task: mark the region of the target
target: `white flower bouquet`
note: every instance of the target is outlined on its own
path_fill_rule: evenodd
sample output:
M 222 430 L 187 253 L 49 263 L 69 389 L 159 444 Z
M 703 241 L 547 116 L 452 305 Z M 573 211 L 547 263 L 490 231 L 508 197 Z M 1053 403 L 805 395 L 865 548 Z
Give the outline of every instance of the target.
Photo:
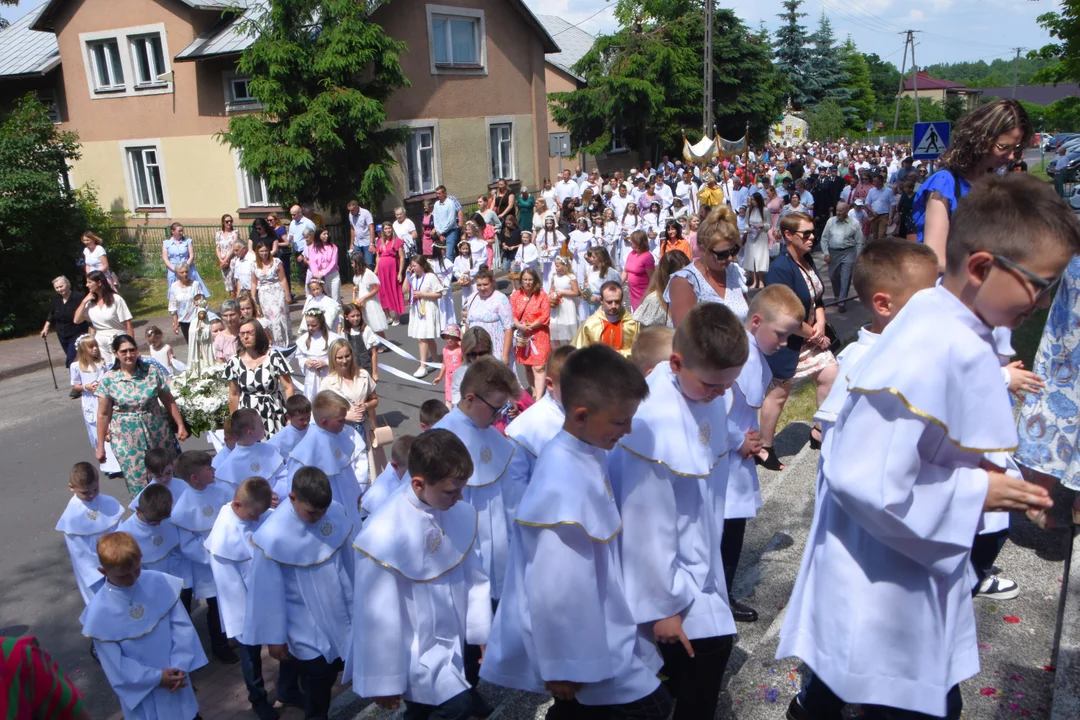
M 216 364 L 186 371 L 174 376 L 171 381 L 172 390 L 189 433 L 197 437 L 204 432 L 222 427 L 229 414 L 229 383 L 225 376 L 225 364 Z

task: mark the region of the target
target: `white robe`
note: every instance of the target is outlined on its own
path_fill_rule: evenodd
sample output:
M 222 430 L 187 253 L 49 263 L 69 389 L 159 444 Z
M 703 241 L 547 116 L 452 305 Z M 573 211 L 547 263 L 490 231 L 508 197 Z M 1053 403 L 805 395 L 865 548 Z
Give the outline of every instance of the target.
M 83 634 L 92 639 L 102 668 L 119 699 L 125 720 L 192 720 L 200 710 L 191 684 L 174 691 L 160 687 L 162 669 L 177 669 L 189 673 L 207 664 L 207 659 L 187 612 L 179 601 L 181 582 L 178 578 L 145 569 L 132 588 L 122 588 L 108 583 L 95 597 L 82 616 Z
M 254 549 L 248 584 L 248 598 L 243 643 L 250 645 L 288 644 L 289 653 L 301 660 L 310 660 L 321 656 L 329 662 L 342 658 L 349 670 L 353 597 L 353 554 L 347 544 L 354 530 L 348 516 L 338 503 L 332 502 L 325 515 L 317 523 L 309 524 L 299 519 L 290 501 L 285 500 L 269 517 L 251 539 Z
M 222 508 L 205 543 L 217 591 L 219 610 L 223 628 L 227 637 L 239 639 L 243 637 L 246 619 L 248 587 L 253 553 L 252 536 L 262 525 L 272 511 L 268 510 L 256 521 L 245 521 L 238 518 L 230 503 Z
M 215 480 L 219 482 L 223 481 L 231 486 L 234 490 L 249 477 L 260 477 L 267 480 L 279 498 L 288 494 L 288 480 L 284 460 L 275 447 L 266 442 L 259 442 L 249 446 L 237 444 L 225 460 L 215 468 Z M 281 489 L 285 489 L 284 495 Z
M 500 598 L 509 544 L 509 525 L 512 521 L 512 513 L 527 477 L 524 462 L 510 442 L 492 426 L 481 430 L 461 409 L 455 408 L 432 427 L 452 431 L 466 446 L 474 464 L 474 473 L 463 490 L 463 499 L 475 507 L 479 516 L 478 549 L 484 571 L 491 580 L 491 594 L 494 599 Z
M 876 704 L 943 716 L 948 689 L 979 672 L 969 550 L 981 517 L 988 486 L 987 473 L 977 467 L 984 453 L 1015 448 L 1018 440 L 1006 390 L 1002 384 L 990 329 L 953 295 L 940 287 L 918 292 L 857 365 L 848 382 L 850 394 L 823 446 L 823 480 L 819 493 L 819 509 L 810 532 L 797 581 L 786 611 L 777 657 L 800 656 L 840 698 L 850 703 Z M 919 349 L 919 363 L 911 363 L 911 348 Z
M 436 706 L 471 688 L 465 677 L 463 644 L 486 645 L 492 621 L 490 585 L 476 549 L 477 513 L 471 505 L 460 501 L 447 511 L 438 511 L 421 502 L 410 485 L 392 495 L 377 514 L 372 516 L 356 539 L 355 600 L 353 619 L 353 690 L 362 697 L 403 696 L 409 701 Z
M 232 501 L 234 493 L 233 489 L 225 484 L 212 483 L 203 490 L 190 489 L 183 494 L 174 506 L 170 520 L 179 530 L 181 552 L 191 565 L 193 596 L 200 599 L 216 597 L 216 588 L 209 562 L 209 556 L 204 545 L 222 506 Z
M 327 337 L 322 335 L 312 336 L 305 331 L 298 339 L 296 345 L 295 358 L 303 376 L 303 394 L 313 401 L 319 390 L 320 383 L 327 375 L 330 362 L 328 358 L 328 351 L 333 342 L 343 337 L 332 330 Z M 320 360 L 327 364 L 318 369 L 309 369 L 305 364 L 310 360 Z M 328 323 L 330 318 L 327 316 Z
M 727 404 L 729 425 L 734 432 L 745 434 L 749 430 L 759 430 L 758 414 L 772 377 L 772 373 L 753 335 L 747 332 L 750 348 L 748 359 L 730 392 L 725 394 L 724 399 Z M 731 448 L 732 452 L 729 464 L 729 475 L 725 503 L 725 519 L 753 518 L 762 504 L 758 475 L 753 456 L 743 458 L 737 455 L 739 448 Z
M 407 473 L 400 475 L 392 464 L 388 464 L 364 494 L 361 498 L 361 513 L 365 519 L 373 515 L 382 504 L 393 494 L 399 490 L 406 484 Z
M 575 698 L 584 705 L 626 704 L 647 696 L 656 689 L 662 660 L 650 637 L 640 630 L 631 613 L 623 582 L 624 566 L 616 539 L 621 531 L 621 521 L 605 471 L 605 452 L 562 431 L 541 452 L 532 478 L 522 498 L 513 530 L 505 593 L 494 621 L 480 677 L 497 685 L 545 694 L 545 681 L 569 681 L 584 684 Z
M 822 402 L 814 416 L 814 420 L 821 424 L 823 438 L 835 422 L 849 395 L 848 382 L 859 362 L 874 345 L 881 336 L 871 331 L 867 325 L 859 329 L 857 342 L 849 344 L 837 355 L 838 369 L 837 379 L 826 399 Z
M 278 432 L 266 440 L 266 443 L 274 447 L 282 458 L 288 458 L 295 446 L 302 440 L 306 433 L 307 429 L 303 432 L 298 431 L 292 424 L 288 424 Z
M 736 633 L 729 606 L 720 550 L 729 467 L 729 450 L 742 444 L 742 436 L 729 437 L 725 399 L 721 396 L 709 403 L 691 402 L 681 392 L 668 362 L 659 363 L 647 379 L 650 391 L 633 418 L 633 428 L 608 456 L 608 470 L 624 528 L 619 538 L 627 597 L 635 621 L 651 629 L 652 622 L 681 614 L 684 632 L 691 639 L 712 638 Z
M 354 470 L 356 455 L 367 448 L 355 429 L 347 425 L 336 435 L 315 425 L 311 425 L 304 437 L 293 449 L 287 461 L 286 473 L 288 480 L 288 486 L 284 494 L 279 493 L 279 498 L 284 499 L 291 489 L 292 479 L 298 470 L 306 465 L 320 468 L 330 478 L 333 500 L 339 503 L 348 515 L 354 534 L 359 531 L 361 523 L 359 504 L 361 492 Z
M 165 485 L 170 491 L 174 506 L 182 494 L 191 487 L 186 482 L 179 478 L 174 477 Z M 127 508 L 134 512 L 138 509 L 138 502 L 146 488 L 154 484 L 162 484 L 155 480 L 151 480 L 147 485 L 140 489 Z
M 185 588 L 190 588 L 192 583 L 191 565 L 181 553 L 179 532 L 176 527 L 166 519 L 155 526 L 150 525 L 139 518 L 137 514 L 132 514 L 118 526 L 117 531 L 129 533 L 137 542 L 142 553 L 142 570 L 152 570 L 164 573 L 181 579 Z
M 528 465 L 528 474 L 525 480 L 530 476 L 536 460 L 543 447 L 554 438 L 562 428 L 565 421 L 565 411 L 561 404 L 548 392 L 538 401 L 523 412 L 506 427 L 506 437 L 520 447 L 524 459 Z
M 105 579 L 100 573 L 96 545 L 101 536 L 110 532 L 118 525 L 124 512 L 123 507 L 113 497 L 100 494 L 87 504 L 73 495 L 54 529 L 63 532 L 78 587 L 84 603 L 88 604 Z

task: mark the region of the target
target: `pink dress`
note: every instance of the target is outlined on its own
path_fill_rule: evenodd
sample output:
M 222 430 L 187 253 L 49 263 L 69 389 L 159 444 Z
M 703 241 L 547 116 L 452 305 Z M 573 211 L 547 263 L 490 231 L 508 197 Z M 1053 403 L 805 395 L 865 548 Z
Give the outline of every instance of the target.
M 765 205 L 770 214 L 771 224 L 769 231 L 770 245 L 778 240 L 778 232 L 777 228 L 781 211 L 783 207 L 783 199 L 777 195 Z
M 404 312 L 404 305 L 402 287 L 399 278 L 398 253 L 403 247 L 402 241 L 395 237 L 392 241 L 387 242 L 380 238 L 377 244 L 377 276 L 380 282 L 379 291 L 379 297 L 380 303 L 391 319 L 395 319 Z
M 629 291 L 631 308 L 636 309 L 646 293 L 650 280 L 649 271 L 655 268 L 655 261 L 651 253 L 633 251 L 627 256 L 624 269 L 627 275 L 627 284 Z
M 422 228 L 423 232 L 422 239 L 422 255 L 430 257 L 432 253 L 432 233 L 434 229 L 434 224 L 433 215 L 427 214 L 422 217 Z
M 445 398 L 449 407 L 453 405 L 452 397 L 453 375 L 461 366 L 462 362 L 462 353 L 460 345 L 457 348 L 452 350 L 445 345 L 442 350 L 442 360 L 444 371 L 444 378 Z

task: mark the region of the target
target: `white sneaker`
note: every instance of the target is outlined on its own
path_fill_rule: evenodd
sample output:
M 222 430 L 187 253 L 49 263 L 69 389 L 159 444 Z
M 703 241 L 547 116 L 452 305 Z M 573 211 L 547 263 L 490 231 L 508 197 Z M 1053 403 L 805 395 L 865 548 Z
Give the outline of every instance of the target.
M 1012 599 L 1018 596 L 1019 590 L 1017 583 L 1013 581 L 993 575 L 989 575 L 980 583 L 976 590 L 976 596 L 999 600 L 1005 600 Z
M 422 378 L 426 376 L 429 371 L 427 367 L 421 366 L 418 370 L 413 373 L 413 377 L 418 378 Z

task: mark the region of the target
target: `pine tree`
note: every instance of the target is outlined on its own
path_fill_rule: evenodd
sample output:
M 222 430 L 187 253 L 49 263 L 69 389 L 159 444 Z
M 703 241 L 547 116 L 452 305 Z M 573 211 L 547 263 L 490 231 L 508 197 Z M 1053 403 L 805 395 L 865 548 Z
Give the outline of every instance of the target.
M 789 85 L 789 102 L 794 109 L 798 110 L 814 103 L 817 97 L 817 84 L 810 74 L 808 65 L 810 54 L 807 48 L 808 40 L 805 27 L 799 23 L 800 18 L 806 17 L 806 13 L 797 12 L 804 0 L 783 0 L 782 4 L 786 11 L 777 15 L 785 22 L 776 32 L 774 46 L 776 67 L 785 75 Z
M 810 38 L 812 45 L 810 50 L 808 63 L 809 73 L 816 86 L 813 91 L 815 95 L 815 103 L 827 100 L 835 102 L 845 109 L 845 116 L 849 116 L 848 107 L 852 93 L 847 86 L 848 79 L 841 62 L 840 52 L 836 45 L 830 21 L 823 12 L 819 20 L 818 28 Z
M 262 111 L 230 117 L 229 128 L 219 136 L 239 152 L 243 169 L 265 179 L 272 198 L 292 202 L 302 200 L 344 212 L 347 201 L 355 197 L 372 206 L 393 190 L 388 171 L 396 163 L 391 151 L 405 142 L 406 130 L 383 127 L 386 119 L 385 103 L 395 90 L 410 85 L 399 64 L 399 55 L 409 49 L 406 43 L 390 38 L 369 16 L 380 3 L 352 0 L 269 0 L 266 12 L 247 21 L 246 29 L 256 40 L 240 55 L 239 70 L 251 77 L 250 92 L 262 103 Z

